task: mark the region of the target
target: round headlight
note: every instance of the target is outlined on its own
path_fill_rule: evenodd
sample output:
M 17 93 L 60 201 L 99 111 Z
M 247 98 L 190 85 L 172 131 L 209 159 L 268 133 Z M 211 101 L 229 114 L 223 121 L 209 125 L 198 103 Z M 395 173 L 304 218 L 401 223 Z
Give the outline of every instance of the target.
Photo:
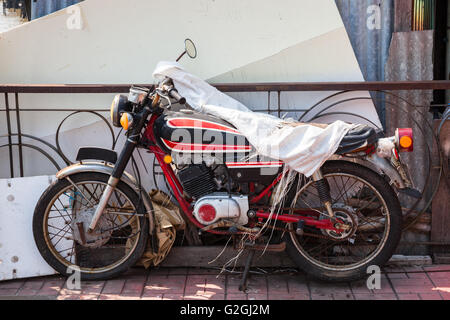
M 120 121 L 121 117 L 124 112 L 131 111 L 131 104 L 128 100 L 127 96 L 119 94 L 115 96 L 110 109 L 111 120 L 114 126 L 117 127 L 121 127 L 121 125 Z

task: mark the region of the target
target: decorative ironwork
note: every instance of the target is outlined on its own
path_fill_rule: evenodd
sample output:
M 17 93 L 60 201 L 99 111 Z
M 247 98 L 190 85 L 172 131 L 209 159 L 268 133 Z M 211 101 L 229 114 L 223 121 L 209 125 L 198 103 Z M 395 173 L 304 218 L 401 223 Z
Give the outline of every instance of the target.
M 216 88 L 224 92 L 234 93 L 245 92 L 267 92 L 267 109 L 253 110 L 259 112 L 275 113 L 279 116 L 285 112 L 293 113 L 300 112 L 304 113 L 297 120 L 302 121 L 311 115 L 309 122 L 323 117 L 340 115 L 354 117 L 359 120 L 363 120 L 382 130 L 373 121 L 356 113 L 348 112 L 333 111 L 334 108 L 347 102 L 373 99 L 368 96 L 360 96 L 344 97 L 337 101 L 330 102 L 330 100 L 351 92 L 359 91 L 383 93 L 383 97 L 392 96 L 407 104 L 410 109 L 418 111 L 423 119 L 415 119 L 409 111 L 384 99 L 385 108 L 401 108 L 404 114 L 413 121 L 422 137 L 433 136 L 434 143 L 438 146 L 440 166 L 440 177 L 444 173 L 443 164 L 447 161 L 440 147 L 439 138 L 435 133 L 429 121 L 421 121 L 427 118 L 427 112 L 420 111 L 424 109 L 428 111 L 428 106 L 416 106 L 391 91 L 398 90 L 439 90 L 450 89 L 450 81 L 402 81 L 400 82 L 363 82 L 319 83 L 266 83 L 232 84 L 215 84 Z M 14 165 L 14 148 L 18 148 L 19 160 L 19 176 L 24 177 L 23 166 L 24 162 L 22 148 L 28 148 L 33 149 L 43 154 L 59 171 L 60 167 L 58 161 L 42 148 L 29 143 L 23 143 L 22 138 L 29 138 L 44 145 L 58 155 L 60 161 L 67 165 L 72 163 L 61 149 L 59 136 L 62 125 L 68 118 L 76 114 L 85 113 L 93 114 L 105 122 L 111 134 L 112 140 L 112 148 L 114 149 L 117 141 L 112 127 L 108 120 L 99 113 L 109 111 L 109 109 L 26 109 L 19 107 L 19 93 L 127 93 L 131 85 L 0 85 L 0 93 L 4 93 L 5 108 L 0 110 L 6 114 L 6 120 L 7 134 L 0 137 L 9 140 L 6 144 L 0 145 L 0 149 L 8 148 L 9 156 L 10 176 L 15 178 Z M 22 112 L 30 112 L 32 111 L 55 112 L 70 112 L 58 125 L 54 145 L 38 137 L 22 132 L 20 117 Z M 322 99 L 308 109 L 282 108 L 281 103 L 282 92 L 294 92 L 297 91 L 339 91 Z M 432 186 L 432 195 L 436 194 L 440 178 L 435 184 L 431 186 L 431 176 L 433 169 L 431 147 L 426 145 L 425 150 L 427 162 L 426 166 L 428 174 L 421 195 Z M 432 196 L 420 212 L 415 211 L 421 200 L 419 198 L 404 216 L 408 222 L 406 227 L 412 226 L 431 204 Z M 157 162 L 153 159 L 151 176 L 156 187 L 160 187 L 157 177 L 161 175 Z M 278 100 L 276 108 L 271 108 L 271 95 L 273 91 L 277 93 Z M 11 119 L 11 114 L 15 112 L 17 132 L 12 132 Z M 14 93 L 15 107 L 11 108 L 8 94 Z M 151 85 L 139 85 L 145 87 L 151 87 Z M 17 142 L 13 141 L 15 137 Z

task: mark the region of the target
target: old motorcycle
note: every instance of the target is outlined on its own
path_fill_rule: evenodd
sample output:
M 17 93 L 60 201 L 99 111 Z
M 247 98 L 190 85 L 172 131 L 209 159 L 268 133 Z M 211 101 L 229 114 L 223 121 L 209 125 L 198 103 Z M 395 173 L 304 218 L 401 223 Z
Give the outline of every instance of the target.
M 397 129 L 395 137 L 381 138 L 372 127 L 361 126 L 351 130 L 342 140 L 336 154 L 346 160 L 329 160 L 309 178 L 299 175 L 291 181 L 281 205 L 273 205 L 273 194 L 283 179 L 283 161 L 247 156 L 255 151 L 246 139 L 243 143 L 216 144 L 204 138 L 209 132 L 220 133 L 227 142 L 243 136 L 231 124 L 221 119 L 187 109 L 173 110 L 171 103 L 185 104 L 187 100 L 178 93 L 171 79 L 167 78 L 152 88 L 131 87 L 129 95 L 117 95 L 111 106 L 111 120 L 114 126 L 123 128 L 127 139 L 119 155 L 115 151 L 96 148 L 80 148 L 76 163 L 56 173 L 57 180 L 42 194 L 35 208 L 33 223 L 34 238 L 38 249 L 48 264 L 63 275 L 69 275 L 71 265 L 79 268 L 83 280 L 107 279 L 118 275 L 134 265 L 146 250 L 156 250 L 155 223 L 151 199 L 142 186 L 140 179 L 125 171 L 134 151 L 140 148 L 154 154 L 184 218 L 197 227 L 199 234 L 213 234 L 224 239 L 232 237 L 237 248 L 250 249 L 241 289 L 245 289 L 246 277 L 255 250 L 285 250 L 299 268 L 320 279 L 335 281 L 354 280 L 363 277 L 371 265 L 383 265 L 392 256 L 401 236 L 402 214 L 397 192 L 406 192 L 411 196 L 418 196 L 412 187 L 406 166 L 401 163 L 399 152 L 413 151 L 412 129 Z M 223 161 L 216 161 L 206 157 L 199 161 L 186 161 L 186 155 L 201 155 L 206 153 L 222 157 Z M 196 137 L 190 144 L 179 140 L 174 132 L 180 128 Z M 186 39 L 184 53 L 192 58 L 196 56 L 195 45 Z M 370 163 L 370 168 L 349 160 L 355 157 Z

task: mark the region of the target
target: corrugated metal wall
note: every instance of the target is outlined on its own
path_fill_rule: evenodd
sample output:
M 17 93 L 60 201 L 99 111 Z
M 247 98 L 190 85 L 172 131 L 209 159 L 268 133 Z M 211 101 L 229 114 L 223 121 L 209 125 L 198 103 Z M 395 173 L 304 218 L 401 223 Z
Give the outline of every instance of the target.
M 340 12 L 357 58 L 366 81 L 433 80 L 433 31 L 410 31 L 432 29 L 434 25 L 434 20 L 432 16 L 435 4 L 434 0 L 419 0 L 411 1 L 411 12 L 406 22 L 412 24 L 406 28 L 398 28 L 401 21 L 394 22 L 396 14 L 395 10 L 402 10 L 400 6 L 392 0 L 335 0 Z M 432 145 L 432 138 L 427 124 L 431 119 L 427 111 L 433 96 L 431 91 L 402 91 L 393 93 L 400 97 L 380 94 L 372 95 L 384 127 L 388 135 L 392 134 L 395 127 L 412 127 L 415 133 L 415 152 L 411 154 L 406 154 L 401 157 L 409 165 L 415 186 L 419 190 L 427 190 L 422 201 L 418 203 L 413 212 L 407 210 L 415 206 L 415 200 L 405 196 L 400 197 L 401 203 L 404 208 L 405 220 L 411 227 L 403 232 L 403 241 L 428 241 L 430 237 L 430 227 L 431 215 L 428 211 L 417 217 L 417 213 L 423 209 L 430 198 L 434 178 L 428 181 L 429 167 L 434 165 L 428 158 L 426 151 L 428 147 Z M 397 253 L 408 254 L 428 254 L 430 250 L 425 246 L 413 245 L 398 247 Z M 370 20 L 377 11 L 380 18 L 375 29 Z M 415 109 L 407 104 L 405 100 L 415 105 Z M 402 31 L 394 34 L 395 30 Z M 425 116 L 420 115 L 420 110 Z
M 416 91 L 395 91 L 396 96 L 387 96 L 387 128 L 389 134 L 393 134 L 395 128 L 413 128 L 414 134 L 414 153 L 402 153 L 401 158 L 408 166 L 416 189 L 425 191 L 423 199 L 419 202 L 416 211 L 421 211 L 430 200 L 435 182 L 435 177 L 431 176 L 429 181 L 429 168 L 437 164 L 429 161 L 427 152 L 428 148 L 433 149 L 433 142 L 431 126 L 432 116 L 428 111 L 433 97 L 433 91 L 414 90 Z M 386 65 L 386 81 L 395 81 L 433 80 L 433 52 L 434 34 L 433 30 L 425 31 L 403 32 L 394 33 L 390 50 L 390 56 Z M 403 241 L 428 241 L 430 237 L 430 226 L 431 214 L 425 212 L 414 226 L 403 233 Z M 412 246 L 399 247 L 399 251 L 405 254 L 415 255 L 428 254 L 428 247 L 416 245 Z M 399 195 L 402 206 L 409 209 L 413 206 L 416 200 L 412 198 Z M 411 223 L 411 218 L 417 215 L 412 213 L 410 217 L 404 217 L 405 226 Z M 405 215 L 408 210 L 404 210 Z
M 32 0 L 31 7 L 31 18 L 32 20 L 49 14 L 56 11 L 77 3 L 81 2 L 83 0 Z
M 363 74 L 366 81 L 385 81 L 385 64 L 388 58 L 389 48 L 394 27 L 394 0 L 335 0 L 348 34 Z M 371 93 L 383 126 L 385 125 L 385 117 L 384 96 L 379 93 Z
M 384 80 L 384 66 L 387 60 L 389 48 L 393 30 L 394 8 L 393 0 L 335 0 L 349 36 L 357 58 L 365 78 L 368 81 L 379 81 Z M 372 6 L 379 6 L 379 15 L 380 21 L 379 28 L 367 27 L 371 22 L 372 17 L 377 14 Z

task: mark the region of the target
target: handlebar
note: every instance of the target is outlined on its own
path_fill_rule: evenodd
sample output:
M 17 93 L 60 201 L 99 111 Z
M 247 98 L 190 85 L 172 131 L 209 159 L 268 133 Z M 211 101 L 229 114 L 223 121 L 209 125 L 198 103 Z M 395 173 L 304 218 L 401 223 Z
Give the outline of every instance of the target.
M 173 88 L 168 91 L 170 92 L 168 92 L 171 97 L 175 99 L 178 103 L 182 105 L 186 104 L 186 98 L 182 97 L 178 92 L 176 89 Z

